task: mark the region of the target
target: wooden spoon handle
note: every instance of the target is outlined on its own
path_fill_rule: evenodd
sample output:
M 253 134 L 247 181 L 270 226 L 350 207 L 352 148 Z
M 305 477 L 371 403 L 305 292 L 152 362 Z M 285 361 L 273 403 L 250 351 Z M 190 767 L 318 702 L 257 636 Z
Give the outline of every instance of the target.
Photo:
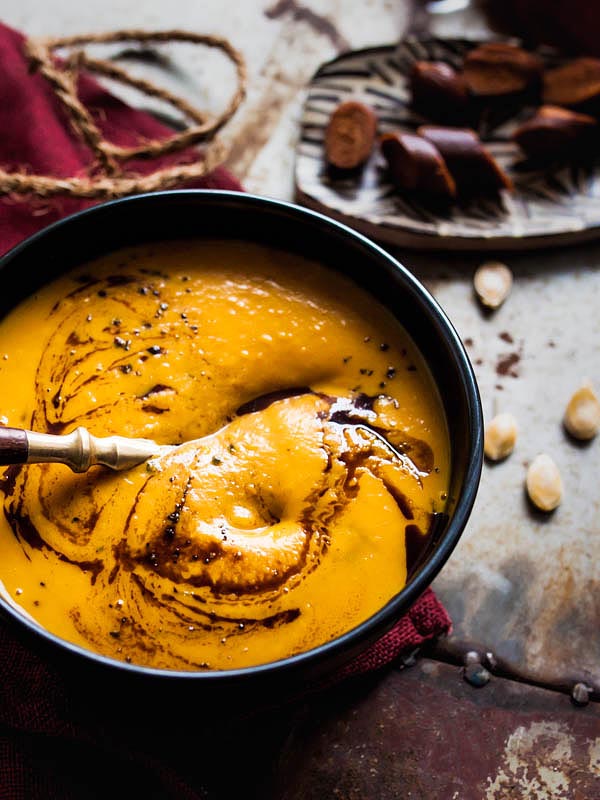
M 22 464 L 27 462 L 29 453 L 29 445 L 26 431 L 14 428 L 0 426 L 0 464 L 4 465 L 15 464 Z

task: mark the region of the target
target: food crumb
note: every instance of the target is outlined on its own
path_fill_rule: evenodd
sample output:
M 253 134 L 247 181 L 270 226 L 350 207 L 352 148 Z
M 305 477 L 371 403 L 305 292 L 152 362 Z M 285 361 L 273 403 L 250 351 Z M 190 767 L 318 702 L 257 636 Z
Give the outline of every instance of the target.
M 526 487 L 529 498 L 538 509 L 549 512 L 557 508 L 562 499 L 563 489 L 562 479 L 558 467 L 549 455 L 542 453 L 535 458 L 528 468 L 526 478 Z
M 594 438 L 600 428 L 600 402 L 590 383 L 586 382 L 572 395 L 566 408 L 563 419 L 563 423 L 567 431 L 575 438 L 582 440 L 588 440 Z
M 521 357 L 520 353 L 514 352 L 498 358 L 496 366 L 496 373 L 501 376 L 519 377 L 519 372 L 516 366 L 519 364 Z
M 505 264 L 498 262 L 485 262 L 478 267 L 473 278 L 473 284 L 475 292 L 481 304 L 488 309 L 496 309 L 500 307 L 506 299 L 511 291 L 513 280 L 512 272 Z
M 484 438 L 484 452 L 487 458 L 493 461 L 499 461 L 508 457 L 512 452 L 516 444 L 518 430 L 516 420 L 513 415 L 507 412 L 495 415 L 486 427 Z

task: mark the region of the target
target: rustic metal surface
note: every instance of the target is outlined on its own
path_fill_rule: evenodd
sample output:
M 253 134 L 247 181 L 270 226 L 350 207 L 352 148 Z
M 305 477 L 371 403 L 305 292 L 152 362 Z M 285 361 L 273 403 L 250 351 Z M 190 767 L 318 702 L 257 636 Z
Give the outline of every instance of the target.
M 577 707 L 564 695 L 496 677 L 479 690 L 466 683 L 460 668 L 421 657 L 414 666 L 402 670 L 392 669 L 316 694 L 287 707 L 265 711 L 234 720 L 211 719 L 209 723 L 199 721 L 183 762 L 193 766 L 193 785 L 209 800 L 230 800 L 240 797 L 274 800 L 600 800 L 600 705 Z
M 426 283 L 448 313 L 469 348 L 479 380 L 486 419 L 497 411 L 512 411 L 521 429 L 515 453 L 502 464 L 486 465 L 475 510 L 461 542 L 434 585 L 453 617 L 455 629 L 449 644 L 474 639 L 497 653 L 517 679 L 568 689 L 578 681 L 600 690 L 600 490 L 600 440 L 579 446 L 564 434 L 560 420 L 569 397 L 585 377 L 600 385 L 600 243 L 559 250 L 506 256 L 515 276 L 514 290 L 503 307 L 491 315 L 482 312 L 474 299 L 471 281 L 478 255 L 400 251 L 396 255 Z M 565 695 L 495 678 L 480 691 L 463 682 L 458 667 L 424 661 L 415 669 L 389 675 L 370 692 L 351 691 L 308 710 L 304 724 L 290 728 L 288 743 L 282 752 L 283 732 L 260 764 L 267 772 L 280 752 L 279 773 L 287 787 L 272 796 L 291 798 L 426 798 L 446 800 L 525 798 L 600 799 L 600 721 L 596 703 L 576 710 Z M 256 0 L 238 3 L 147 0 L 142 4 L 95 0 L 73 5 L 70 0 L 1 2 L 3 21 L 28 33 L 56 35 L 128 27 L 154 29 L 178 27 L 227 35 L 249 60 L 250 96 L 224 134 L 235 143 L 229 164 L 250 191 L 285 199 L 293 197 L 294 154 L 305 85 L 318 66 L 343 49 L 375 46 L 401 36 L 409 18 L 406 4 L 388 0 Z M 192 100 L 217 108 L 229 89 L 219 90 L 230 77 L 218 58 L 182 50 L 166 82 L 183 79 Z M 540 451 L 553 455 L 561 470 L 566 491 L 562 505 L 550 516 L 532 511 L 523 492 L 526 466 Z M 437 19 L 437 35 L 457 35 L 456 25 L 442 26 Z M 440 648 L 438 658 L 448 658 L 448 649 Z
M 334 692 L 307 710 L 304 721 L 296 721 L 283 752 L 271 797 L 289 800 L 320 800 L 324 798 L 395 800 L 403 798 L 414 800 L 593 800 L 600 798 L 600 710 L 596 704 L 576 709 L 566 697 L 511 681 L 495 678 L 482 689 L 473 689 L 463 679 L 459 668 L 424 659 L 403 672 L 392 671 L 379 680 L 371 678 L 355 687 Z
M 597 686 L 600 681 L 600 563 L 597 557 L 600 532 L 600 496 L 597 477 L 600 471 L 600 441 L 578 445 L 563 432 L 562 416 L 570 395 L 585 377 L 600 385 L 600 334 L 597 310 L 600 297 L 600 244 L 507 258 L 515 276 L 514 288 L 505 305 L 492 315 L 480 311 L 472 295 L 472 274 L 478 258 L 447 255 L 443 260 L 413 253 L 398 254 L 427 284 L 449 314 L 470 351 L 479 382 L 486 419 L 501 411 L 511 411 L 519 422 L 519 435 L 514 453 L 503 463 L 485 465 L 473 515 L 455 552 L 434 585 L 452 615 L 456 637 L 481 641 L 540 681 L 551 682 L 566 678 L 585 679 Z M 562 505 L 551 515 L 533 511 L 524 492 L 526 465 L 540 452 L 549 452 L 560 467 L 565 488 Z

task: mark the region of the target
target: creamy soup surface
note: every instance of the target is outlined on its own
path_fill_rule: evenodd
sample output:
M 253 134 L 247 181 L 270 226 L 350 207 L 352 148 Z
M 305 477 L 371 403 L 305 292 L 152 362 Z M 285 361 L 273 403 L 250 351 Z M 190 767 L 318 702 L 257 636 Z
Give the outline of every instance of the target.
M 84 265 L 38 291 L 0 322 L 0 412 L 3 424 L 60 435 L 82 425 L 94 434 L 151 438 L 170 447 L 149 462 L 123 473 L 96 466 L 79 476 L 60 463 L 5 467 L 1 486 L 5 512 L 0 523 L 0 578 L 3 595 L 55 635 L 113 659 L 164 669 L 220 670 L 267 663 L 313 648 L 355 627 L 377 611 L 405 585 L 408 567 L 445 511 L 449 481 L 449 441 L 441 402 L 419 351 L 391 315 L 348 280 L 302 258 L 248 243 L 178 241 L 125 249 Z

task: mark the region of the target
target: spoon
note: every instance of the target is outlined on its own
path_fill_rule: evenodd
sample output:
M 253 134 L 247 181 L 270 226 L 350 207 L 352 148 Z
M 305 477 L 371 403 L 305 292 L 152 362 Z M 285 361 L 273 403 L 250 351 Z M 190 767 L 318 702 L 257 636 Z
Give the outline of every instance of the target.
M 0 426 L 0 465 L 52 462 L 66 464 L 73 472 L 80 473 L 86 472 L 91 466 L 100 464 L 119 471 L 128 469 L 140 464 L 161 452 L 165 447 L 151 440 L 129 438 L 120 436 L 96 437 L 80 426 L 67 435 L 55 435 L 14 428 Z
M 171 445 L 160 445 L 152 440 L 119 436 L 96 437 L 82 426 L 65 435 L 46 434 L 17 428 L 0 426 L 0 465 L 25 464 L 50 462 L 66 464 L 75 473 L 84 473 L 93 465 L 103 465 L 118 471 L 126 470 L 173 449 Z M 399 450 L 376 428 L 359 417 L 346 419 L 348 410 L 346 401 L 339 399 L 332 406 L 331 421 L 338 423 L 346 422 L 348 426 L 361 431 L 384 446 L 393 458 L 402 462 L 420 483 L 421 474 L 410 458 Z M 258 401 L 252 401 L 252 411 Z

